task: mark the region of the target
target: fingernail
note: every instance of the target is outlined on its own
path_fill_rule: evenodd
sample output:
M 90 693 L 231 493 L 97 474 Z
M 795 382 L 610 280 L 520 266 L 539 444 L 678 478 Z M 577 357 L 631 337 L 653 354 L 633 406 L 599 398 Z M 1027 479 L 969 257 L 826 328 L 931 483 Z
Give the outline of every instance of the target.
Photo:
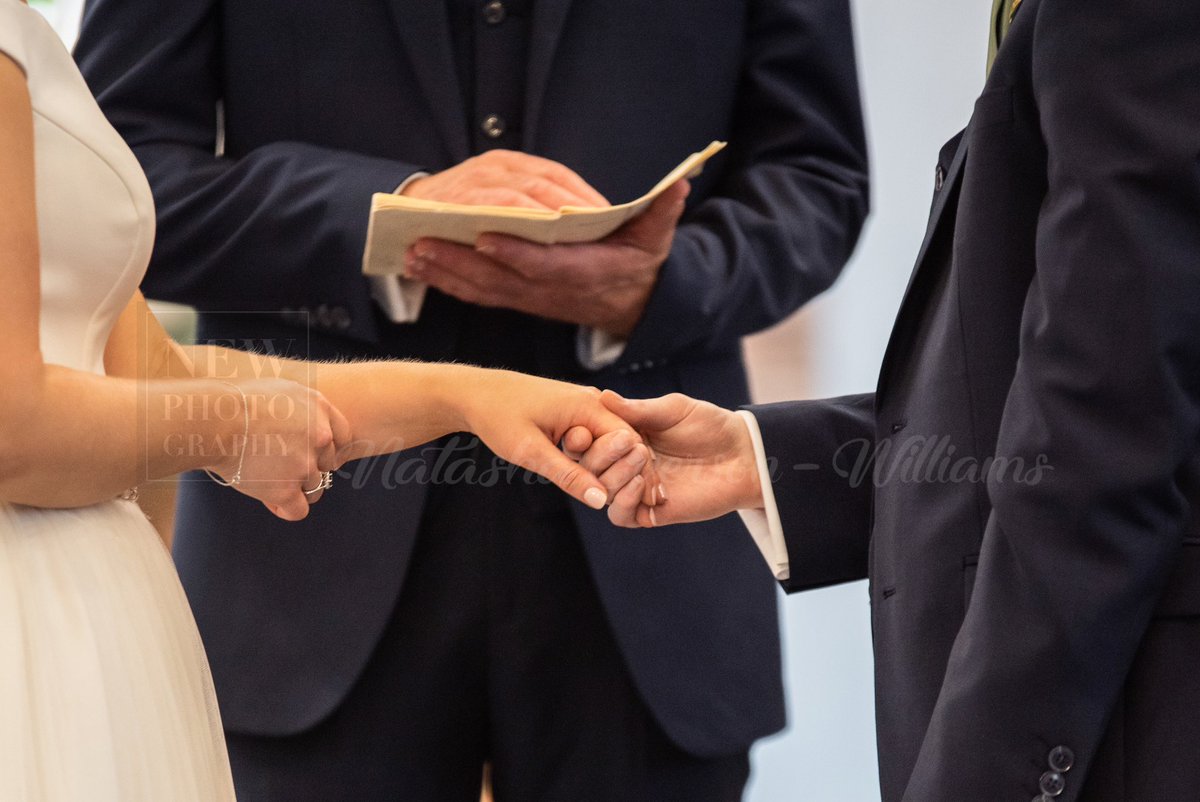
M 658 494 L 660 498 L 663 502 L 667 501 L 667 492 L 665 488 L 665 485 L 660 483 L 657 488 Z
M 619 432 L 613 436 L 612 447 L 615 453 L 623 454 L 630 449 L 629 435 L 624 432 Z
M 604 490 L 597 487 L 592 487 L 585 492 L 584 497 L 585 503 L 590 507 L 594 509 L 599 510 L 603 508 L 607 500 L 607 495 Z
M 424 275 L 427 271 L 428 265 L 423 258 L 417 257 L 409 267 L 409 271 L 412 275 L 419 276 Z
M 658 527 L 655 511 L 652 506 L 649 510 L 649 516 L 652 527 Z
M 427 246 L 414 246 L 414 252 L 416 259 L 431 260 L 433 255 L 432 249 Z
M 483 242 L 481 243 L 477 243 L 476 248 L 477 252 L 490 257 L 495 256 L 497 252 L 495 245 L 489 242 Z

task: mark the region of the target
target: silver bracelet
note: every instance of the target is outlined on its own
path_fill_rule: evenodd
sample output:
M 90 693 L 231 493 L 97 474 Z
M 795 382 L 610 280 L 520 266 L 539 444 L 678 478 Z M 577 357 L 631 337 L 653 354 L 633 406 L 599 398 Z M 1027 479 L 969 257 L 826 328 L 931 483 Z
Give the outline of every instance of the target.
M 240 395 L 243 403 L 244 423 L 243 442 L 241 448 L 237 469 L 231 478 L 227 481 L 208 468 L 204 469 L 205 473 L 216 483 L 224 487 L 234 487 L 241 483 L 241 476 L 249 437 L 249 409 L 248 400 L 243 390 L 237 385 L 229 382 L 222 383 L 234 388 Z

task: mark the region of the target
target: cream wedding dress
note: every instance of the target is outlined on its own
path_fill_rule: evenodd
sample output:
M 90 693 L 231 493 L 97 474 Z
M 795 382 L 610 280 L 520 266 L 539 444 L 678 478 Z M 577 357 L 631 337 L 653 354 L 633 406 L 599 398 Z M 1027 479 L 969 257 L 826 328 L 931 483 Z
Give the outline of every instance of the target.
M 224 802 L 234 796 L 211 680 L 199 636 L 167 551 L 137 505 L 116 500 L 75 510 L 43 510 L 0 503 L 0 799 L 4 802 Z M 103 116 L 61 42 L 41 17 L 17 0 L 0 0 L 0 50 L 25 70 L 34 111 L 37 193 L 41 254 L 41 345 L 45 361 L 101 374 L 107 336 L 143 275 L 151 250 L 155 217 L 149 187 L 135 158 Z

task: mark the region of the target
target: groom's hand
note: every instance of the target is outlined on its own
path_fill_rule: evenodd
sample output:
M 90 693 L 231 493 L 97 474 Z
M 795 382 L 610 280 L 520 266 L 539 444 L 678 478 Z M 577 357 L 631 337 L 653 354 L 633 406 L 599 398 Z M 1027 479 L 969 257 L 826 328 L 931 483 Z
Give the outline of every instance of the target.
M 647 400 L 627 400 L 611 391 L 605 391 L 601 399 L 605 406 L 637 430 L 656 457 L 654 467 L 666 492 L 651 516 L 641 488 L 634 482 L 610 494 L 609 518 L 615 524 L 626 527 L 642 527 L 707 520 L 738 510 L 762 507 L 762 491 L 752 442 L 744 421 L 736 413 L 678 394 Z M 580 465 L 595 476 L 602 476 L 617 462 L 599 441 L 582 453 Z M 563 444 L 569 449 L 581 451 L 585 441 L 580 432 L 571 432 Z

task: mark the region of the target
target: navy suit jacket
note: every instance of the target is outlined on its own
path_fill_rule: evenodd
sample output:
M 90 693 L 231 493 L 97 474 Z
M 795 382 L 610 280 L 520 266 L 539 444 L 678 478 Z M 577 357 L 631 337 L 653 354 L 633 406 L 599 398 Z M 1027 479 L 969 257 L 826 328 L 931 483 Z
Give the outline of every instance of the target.
M 816 471 L 782 470 L 775 492 L 788 541 L 791 591 L 869 576 L 876 672 L 880 774 L 884 802 L 1026 799 L 1101 802 L 1195 799 L 1200 791 L 1200 669 L 1200 164 L 1200 4 L 1164 0 L 1131 5 L 1115 0 L 1024 0 L 966 131 L 942 152 L 937 193 L 927 235 L 892 335 L 875 395 L 756 407 L 767 452 L 785 466 L 814 463 Z
M 144 288 L 148 296 L 193 304 L 202 312 L 199 336 L 311 356 L 455 358 L 458 334 L 472 324 L 473 307 L 431 291 L 418 324 L 393 326 L 377 310 L 360 271 L 370 195 L 392 190 L 414 171 L 443 169 L 469 157 L 469 137 L 443 0 L 368 0 L 333 5 L 313 0 L 89 0 L 76 56 L 103 109 L 136 152 L 153 186 L 159 217 L 158 239 Z M 585 373 L 575 355 L 575 327 L 529 318 L 528 339 L 541 373 L 645 396 L 680 390 L 732 406 L 748 400 L 738 338 L 777 322 L 832 283 L 851 252 L 866 212 L 865 149 L 847 0 L 538 0 L 532 30 L 523 126 L 524 149 L 567 164 L 614 201 L 636 197 L 683 156 L 718 138 L 731 146 L 695 183 L 686 214 L 642 320 L 617 366 L 598 373 Z M 344 479 L 301 524 L 282 524 L 246 498 L 197 480 L 183 485 L 174 554 L 206 642 L 227 727 L 240 732 L 290 733 L 315 724 L 339 703 L 372 650 L 404 579 L 426 489 L 412 463 L 379 461 L 344 471 L 365 476 L 353 492 Z M 697 755 L 733 753 L 784 724 L 774 589 L 752 543 L 735 519 L 653 533 L 619 532 L 600 514 L 574 507 L 601 598 L 637 686 L 670 737 Z

